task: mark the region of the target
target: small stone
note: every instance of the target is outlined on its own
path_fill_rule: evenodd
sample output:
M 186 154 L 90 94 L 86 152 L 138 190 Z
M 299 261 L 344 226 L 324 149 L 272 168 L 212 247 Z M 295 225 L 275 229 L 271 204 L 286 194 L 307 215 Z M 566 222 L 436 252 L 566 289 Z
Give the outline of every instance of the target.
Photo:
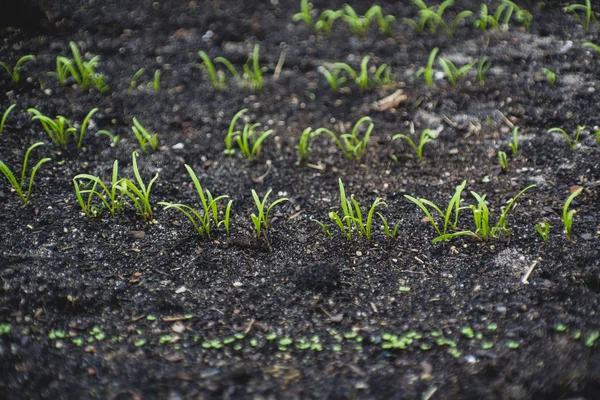
M 185 147 L 184 143 L 180 143 L 182 142 L 178 143 L 172 146 L 172 149 L 177 150 L 185 149 L 183 148 Z

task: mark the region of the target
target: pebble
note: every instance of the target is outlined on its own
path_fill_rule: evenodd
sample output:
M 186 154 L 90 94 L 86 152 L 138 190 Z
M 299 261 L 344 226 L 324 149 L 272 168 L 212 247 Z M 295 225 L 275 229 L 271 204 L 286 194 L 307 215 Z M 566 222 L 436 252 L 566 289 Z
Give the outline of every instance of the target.
M 177 150 L 185 149 L 183 148 L 185 147 L 184 143 L 180 143 L 182 142 L 178 143 L 172 146 L 172 149 Z
M 497 312 L 502 313 L 506 313 L 507 310 L 505 306 L 497 306 L 496 309 Z

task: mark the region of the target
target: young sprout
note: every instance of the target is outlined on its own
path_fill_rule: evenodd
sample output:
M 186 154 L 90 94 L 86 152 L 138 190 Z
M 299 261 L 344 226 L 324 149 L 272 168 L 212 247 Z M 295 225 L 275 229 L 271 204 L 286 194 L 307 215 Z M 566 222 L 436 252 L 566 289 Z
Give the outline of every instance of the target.
M 485 31 L 489 28 L 497 28 L 499 25 L 498 20 L 494 16 L 488 13 L 488 9 L 486 4 L 481 4 L 480 12 L 480 16 L 474 23 L 474 27 L 483 31 Z
M 56 58 L 56 72 L 52 74 L 56 76 L 64 87 L 69 74 L 73 78 L 79 87 L 84 90 L 92 87 L 101 93 L 106 91 L 110 88 L 105 84 L 103 75 L 96 73 L 95 69 L 99 61 L 99 56 L 94 57 L 88 61 L 83 61 L 78 48 L 74 41 L 69 43 L 73 57 L 73 59 L 60 56 Z
M 513 128 L 512 135 L 512 140 L 510 144 L 509 145 L 512 151 L 513 156 L 516 157 L 518 152 L 519 143 L 518 134 L 519 128 L 520 127 L 516 126 Z
M 555 73 L 551 70 L 547 68 L 542 68 L 542 72 L 545 76 L 547 81 L 550 86 L 554 86 L 557 77 Z
M 294 14 L 292 18 L 293 22 L 297 22 L 302 21 L 307 27 L 313 28 L 315 24 L 311 15 L 311 11 L 313 6 L 308 0 L 301 0 L 300 6 L 302 10 L 298 13 Z
M 99 177 L 88 174 L 78 174 L 73 179 L 77 199 L 85 215 L 89 217 L 95 217 L 101 214 L 105 207 L 113 216 L 121 209 L 123 202 L 123 195 L 118 177 L 118 161 L 114 160 L 111 178 L 110 189 Z M 94 198 L 99 199 L 99 203 L 93 203 Z M 82 189 L 82 187 L 91 187 L 91 189 Z M 81 181 L 86 180 L 88 181 L 85 183 Z M 87 199 L 83 197 L 87 194 Z
M 509 23 L 513 15 L 515 16 L 515 20 L 522 25 L 527 29 L 528 29 L 531 23 L 532 19 L 531 13 L 526 10 L 520 8 L 517 4 L 512 1 L 508 0 L 501 0 L 501 4 L 497 8 L 494 17 L 499 24 L 502 19 L 501 24 L 507 26 Z
M 259 62 L 259 56 L 260 48 L 259 44 L 255 44 L 253 52 L 251 57 L 249 58 L 244 66 L 244 77 L 249 81 L 249 85 L 252 90 L 261 90 L 263 87 L 263 80 L 262 73 L 268 69 L 265 67 L 260 67 Z
M 120 140 L 120 136 L 118 135 L 113 134 L 111 131 L 105 130 L 100 130 L 99 129 L 98 134 L 104 135 L 110 138 L 111 142 L 111 147 L 115 147 L 119 144 Z
M 507 154 L 503 151 L 498 151 L 498 160 L 500 165 L 503 172 L 506 172 L 508 165 Z
M 374 128 L 374 125 L 370 117 L 363 117 L 356 122 L 350 134 L 345 134 L 337 135 L 329 129 L 323 128 L 319 128 L 314 132 L 317 135 L 324 133 L 330 136 L 346 157 L 350 159 L 354 158 L 359 163 L 365 154 L 369 138 Z M 361 125 L 368 122 L 368 125 L 362 139 L 358 137 Z
M 454 0 L 447 0 L 443 2 L 438 6 L 432 6 L 428 7 L 422 0 L 412 0 L 412 3 L 419 8 L 419 16 L 416 21 L 411 19 L 406 18 L 402 20 L 418 33 L 422 33 L 426 26 L 428 27 L 431 33 L 436 33 L 441 26 L 449 36 L 453 36 L 461 21 L 471 16 L 473 12 L 466 10 L 458 13 L 448 26 L 443 17 L 445 10 L 454 4 Z
M 485 75 L 490 68 L 491 66 L 491 62 L 490 62 L 488 57 L 484 55 L 484 57 L 480 59 L 477 65 L 477 72 L 476 79 L 480 86 L 484 86 L 485 84 Z
M 51 160 L 50 158 L 43 158 L 37 162 L 31 171 L 28 180 L 29 180 L 26 192 L 24 187 L 27 170 L 27 166 L 30 154 L 32 150 L 39 146 L 43 146 L 44 142 L 37 142 L 28 148 L 25 154 L 21 171 L 20 180 L 17 179 L 9 167 L 4 162 L 0 161 L 0 171 L 8 181 L 12 188 L 22 200 L 24 207 L 28 204 L 32 189 L 35 176 L 39 168 L 45 163 Z
M 154 74 L 153 79 L 153 85 L 152 85 L 156 93 L 159 93 L 161 88 L 161 85 L 160 80 L 161 74 L 160 69 L 157 69 Z
M 132 93 L 136 88 L 138 79 L 142 76 L 145 71 L 144 68 L 140 68 L 140 69 L 136 71 L 130 80 L 129 86 L 127 91 L 127 95 L 131 95 Z
M 455 86 L 458 81 L 465 79 L 470 70 L 474 67 L 478 60 L 475 60 L 470 63 L 466 64 L 459 68 L 453 63 L 448 59 L 440 57 L 438 59 L 438 63 L 442 68 L 445 74 L 446 79 L 448 80 L 451 86 Z
M 591 42 L 585 42 L 581 45 L 584 47 L 589 47 L 596 51 L 599 55 L 600 53 L 600 45 L 595 44 Z
M 321 32 L 326 34 L 330 34 L 333 24 L 337 19 L 341 18 L 344 14 L 344 10 L 324 10 L 319 16 L 317 21 L 314 26 L 314 30 L 318 33 Z
M 2 135 L 6 121 L 10 113 L 16 106 L 16 104 L 13 104 L 7 108 L 3 114 L 1 119 L 0 120 L 0 136 Z
M 547 133 L 550 133 L 557 132 L 563 135 L 567 141 L 570 148 L 573 150 L 575 149 L 579 141 L 580 134 L 583 129 L 585 129 L 585 125 L 578 125 L 573 140 L 567 132 L 560 128 L 555 127 L 548 130 Z
M 571 193 L 572 194 L 568 197 L 563 206 L 562 215 L 564 230 L 568 241 L 572 242 L 572 230 L 573 218 L 576 210 L 569 210 L 570 204 L 576 197 L 580 195 L 583 190 L 583 187 L 579 187 Z
M 592 22 L 598 25 L 598 21 L 592 9 L 591 2 L 590 0 L 585 0 L 585 4 L 570 4 L 566 9 L 567 12 L 573 15 L 573 16 L 581 26 L 586 34 L 589 29 Z
M 536 225 L 536 230 L 544 242 L 548 240 L 549 235 L 550 225 L 548 222 L 544 221 L 542 222 L 538 222 Z
M 397 236 L 399 226 L 402 221 L 403 220 L 400 220 L 391 228 L 388 223 L 386 219 L 381 213 L 377 212 L 377 216 L 379 217 L 382 222 L 382 229 L 388 241 L 394 240 Z
M 597 144 L 600 146 L 600 128 L 597 126 L 595 126 L 594 129 L 594 133 Z M 1 134 L 1 130 L 0 128 L 0 132 Z
M 431 142 L 437 138 L 436 134 L 433 130 L 429 129 L 424 129 L 420 135 L 420 139 L 418 145 L 414 142 L 412 138 L 406 135 L 402 134 L 397 134 L 392 137 L 393 141 L 400 139 L 405 140 L 412 148 L 415 152 L 419 161 L 422 161 L 423 152 L 423 148 L 427 143 Z M 411 135 L 414 134 L 414 125 L 415 124 L 411 123 Z
M 25 55 L 18 60 L 12 69 L 7 63 L 0 62 L 0 66 L 4 68 L 10 76 L 12 81 L 17 84 L 20 80 L 20 72 L 22 65 L 26 62 L 34 60 L 36 58 L 32 55 Z
M 158 146 L 159 139 L 157 134 L 150 134 L 140 122 L 134 117 L 132 120 L 134 125 L 131 128 L 137 139 L 143 151 L 146 152 L 149 146 L 155 152 Z
M 370 57 L 366 55 L 361 61 L 359 71 L 356 71 L 351 67 L 348 64 L 339 62 L 334 64 L 335 69 L 343 70 L 359 89 L 366 90 L 392 83 L 391 73 L 391 69 L 385 64 L 380 65 L 376 70 L 372 78 L 369 77 L 368 64 Z M 329 78 L 327 78 L 329 82 L 331 87 L 331 82 Z
M 150 197 L 152 186 L 158 178 L 158 173 L 149 181 L 148 185 L 145 185 L 141 177 L 137 164 L 137 158 L 138 154 L 135 150 L 132 154 L 132 162 L 133 170 L 136 182 L 126 178 L 121 179 L 119 182 L 120 183 L 119 190 L 131 200 L 139 215 L 143 217 L 145 221 L 151 221 L 153 218 L 153 211 L 150 202 Z
M 359 16 L 351 6 L 346 4 L 343 10 L 344 12 L 341 17 L 346 22 L 353 33 L 359 36 L 365 36 L 367 35 L 373 19 L 376 19 L 380 32 L 385 35 L 390 36 L 393 34 L 393 28 L 391 24 L 396 20 L 392 15 L 383 15 L 381 7 L 377 5 L 373 5 L 363 16 Z
M 255 131 L 262 124 L 258 123 L 253 124 L 246 124 L 241 133 L 234 137 L 243 157 L 248 160 L 251 161 L 255 160 L 260 154 L 262 147 L 262 142 L 273 133 L 272 129 L 264 131 L 259 134 Z
M 265 195 L 261 201 L 258 195 L 254 189 L 252 189 L 252 194 L 253 200 L 257 210 L 258 215 L 253 213 L 251 215 L 251 219 L 254 225 L 257 235 L 257 239 L 261 240 L 261 236 L 262 228 L 268 230 L 270 222 L 269 218 L 269 214 L 273 207 L 278 204 L 290 200 L 287 198 L 280 198 L 271 203 L 268 207 L 266 206 L 267 200 L 272 191 L 270 188 Z
M 204 190 L 201 185 L 195 173 L 189 165 L 185 164 L 185 167 L 193 182 L 197 192 L 201 207 L 200 211 L 187 205 L 178 203 L 161 202 L 157 203 L 161 205 L 166 209 L 172 208 L 184 214 L 192 224 L 200 236 L 207 239 L 211 239 L 211 219 L 216 227 L 224 225 L 227 235 L 229 235 L 229 226 L 231 207 L 233 202 L 231 199 L 227 204 L 223 220 L 219 220 L 218 203 L 219 200 L 228 198 L 230 196 L 224 195 L 214 198 L 209 190 Z
M 26 111 L 30 114 L 33 114 L 32 121 L 37 120 L 39 121 L 53 143 L 66 148 L 69 140 L 70 134 L 76 132 L 76 128 L 72 127 L 70 121 L 66 118 L 62 116 L 57 116 L 53 119 L 44 115 L 37 109 L 31 108 Z
M 331 72 L 326 66 L 320 66 L 318 70 L 323 74 L 328 82 L 332 92 L 337 93 L 340 86 L 344 84 L 347 80 L 346 76 L 341 76 L 342 69 L 334 67 Z
M 317 132 L 312 130 L 309 126 L 308 128 L 304 129 L 299 139 L 298 146 L 297 145 L 298 150 L 299 162 L 307 162 L 311 151 L 311 144 L 314 139 L 318 134 Z
M 217 90 L 221 90 L 225 89 L 227 85 L 226 83 L 225 74 L 221 71 L 217 71 L 212 61 L 208 55 L 203 51 L 199 51 L 199 55 L 204 63 L 197 65 L 206 71 L 208 75 L 209 79 L 211 83 Z
M 249 110 L 247 109 L 242 109 L 235 114 L 231 121 L 229 126 L 228 133 L 225 139 L 226 149 L 224 150 L 224 154 L 231 155 L 235 153 L 235 151 L 232 146 L 233 145 L 233 141 L 237 136 L 241 135 L 241 131 L 235 131 L 235 125 L 238 119 Z
M 423 75 L 427 87 L 432 87 L 433 83 L 433 75 L 434 77 L 433 67 L 439 48 L 436 47 L 431 51 L 429 55 L 427 64 L 425 68 L 420 68 L 415 75 L 419 76 Z

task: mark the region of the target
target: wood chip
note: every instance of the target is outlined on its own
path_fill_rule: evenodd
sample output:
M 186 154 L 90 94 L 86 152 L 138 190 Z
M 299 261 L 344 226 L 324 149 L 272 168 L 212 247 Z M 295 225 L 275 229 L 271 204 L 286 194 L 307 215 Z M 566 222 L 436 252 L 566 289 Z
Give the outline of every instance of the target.
M 171 362 L 177 362 L 182 361 L 185 357 L 183 354 L 178 352 L 179 353 L 169 353 L 164 355 L 163 358 L 168 361 Z
M 179 321 L 177 322 L 176 322 L 171 326 L 171 330 L 175 332 L 176 333 L 181 333 L 185 332 L 186 328 L 185 324 L 183 322 Z
M 373 105 L 373 109 L 380 112 L 389 110 L 397 108 L 401 104 L 408 100 L 408 96 L 404 94 L 403 89 L 399 89 L 390 95 L 380 100 Z

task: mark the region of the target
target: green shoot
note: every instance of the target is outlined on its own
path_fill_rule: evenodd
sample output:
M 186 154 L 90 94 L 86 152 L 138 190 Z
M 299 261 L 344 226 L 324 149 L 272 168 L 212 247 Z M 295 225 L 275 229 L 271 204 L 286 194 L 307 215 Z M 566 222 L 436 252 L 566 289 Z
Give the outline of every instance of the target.
M 402 221 L 400 220 L 391 228 L 388 223 L 386 219 L 381 213 L 377 212 L 377 216 L 379 217 L 382 222 L 382 229 L 386 237 L 389 241 L 394 240 L 397 236 L 399 226 Z
M 248 160 L 251 161 L 255 160 L 260 154 L 262 148 L 262 144 L 265 139 L 273 133 L 272 129 L 264 131 L 259 134 L 254 130 L 261 126 L 259 122 L 254 124 L 246 124 L 241 133 L 235 137 L 236 142 L 240 150 L 243 157 Z
M 395 23 L 395 17 L 392 15 L 384 15 L 380 6 L 374 4 L 367 12 L 365 15 L 365 18 L 371 18 L 375 17 L 379 30 L 382 35 L 389 36 L 393 36 L 394 32 L 393 24 Z
M 402 134 L 397 134 L 392 137 L 392 140 L 396 140 L 401 139 L 405 140 L 412 148 L 415 152 L 419 161 L 422 161 L 423 153 L 423 149 L 426 144 L 435 140 L 437 136 L 434 131 L 430 129 L 426 129 L 421 132 L 419 143 L 417 145 L 410 136 Z M 411 134 L 414 134 L 414 126 L 411 122 Z
M 112 147 L 116 147 L 119 144 L 120 140 L 120 136 L 118 135 L 113 134 L 111 131 L 105 130 L 102 130 L 98 131 L 98 134 L 104 135 L 110 138 L 111 142 L 110 146 Z
M 431 88 L 433 84 L 433 75 L 434 77 L 433 67 L 439 48 L 436 47 L 431 51 L 429 55 L 427 64 L 425 68 L 420 68 L 417 72 L 417 76 L 423 75 L 426 85 Z
M 344 10 L 324 10 L 319 16 L 317 21 L 314 26 L 314 29 L 317 33 L 322 32 L 326 34 L 330 34 L 333 24 L 337 19 L 341 18 L 344 14 Z
M 512 17 L 514 15 L 516 21 L 527 29 L 529 29 L 532 19 L 531 13 L 526 10 L 520 8 L 517 4 L 512 1 L 508 0 L 502 0 L 500 5 L 497 8 L 495 12 L 494 17 L 498 23 L 506 26 L 509 24 Z
M 258 195 L 254 189 L 252 189 L 252 195 L 257 211 L 258 215 L 251 213 L 251 219 L 254 225 L 257 235 L 257 239 L 261 239 L 262 228 L 268 230 L 270 224 L 269 215 L 274 206 L 290 199 L 286 198 L 280 198 L 272 202 L 267 208 L 267 199 L 272 191 L 270 188 L 265 195 L 261 201 Z
M 590 26 L 592 22 L 598 25 L 598 21 L 592 9 L 590 0 L 585 0 L 585 5 L 579 4 L 570 4 L 565 10 L 572 15 L 582 27 L 586 34 L 589 30 Z
M 0 136 L 2 135 L 6 121 L 10 113 L 16 106 L 16 104 L 13 104 L 7 108 L 3 114 L 1 119 L 0 122 Z
M 542 68 L 542 72 L 545 76 L 547 81 L 550 86 L 554 86 L 557 77 L 555 73 L 551 70 L 547 68 Z
M 582 47 L 589 47 L 596 51 L 599 55 L 600 53 L 600 45 L 595 44 L 591 42 L 584 42 L 582 45 Z
M 151 221 L 153 218 L 153 211 L 150 202 L 150 197 L 152 185 L 158 178 L 158 173 L 151 179 L 148 185 L 145 185 L 141 177 L 137 164 L 137 158 L 138 154 L 135 150 L 132 154 L 132 162 L 133 170 L 136 181 L 136 183 L 126 178 L 121 179 L 119 187 L 122 193 L 130 198 L 139 215 L 143 217 L 145 221 Z
M 492 15 L 488 14 L 488 9 L 486 4 L 482 4 L 480 12 L 479 17 L 474 23 L 474 27 L 480 30 L 485 31 L 489 28 L 497 28 L 499 25 L 498 20 Z
M 465 79 L 469 71 L 474 67 L 478 60 L 475 60 L 470 63 L 466 64 L 459 68 L 454 65 L 451 61 L 445 58 L 438 58 L 438 63 L 442 68 L 445 74 L 446 79 L 448 80 L 451 86 L 455 86 L 458 81 Z
M 340 86 L 344 84 L 348 79 L 344 76 L 340 76 L 342 69 L 334 67 L 331 72 L 326 66 L 322 66 L 318 69 L 324 75 L 330 86 L 331 90 L 335 93 L 337 93 Z
M 580 195 L 583 190 L 583 187 L 579 187 L 571 193 L 572 194 L 568 197 L 563 206 L 562 215 L 564 230 L 568 241 L 572 242 L 572 230 L 573 218 L 576 210 L 569 210 L 570 204 L 576 197 Z
M 377 5 L 373 5 L 363 16 L 359 16 L 353 8 L 349 5 L 344 5 L 344 12 L 340 17 L 348 24 L 350 31 L 359 36 L 366 36 L 373 20 L 375 18 L 381 34 L 389 36 L 393 35 L 393 29 L 392 24 L 396 19 L 391 15 L 383 15 L 381 7 Z
M 573 140 L 567 132 L 560 128 L 552 128 L 547 131 L 547 133 L 550 133 L 557 132 L 563 135 L 567 141 L 568 144 L 572 151 L 573 150 L 575 149 L 579 141 L 580 134 L 583 129 L 585 129 L 585 125 L 578 125 Z
M 472 12 L 468 10 L 463 11 L 458 13 L 448 26 L 444 18 L 444 13 L 446 9 L 454 5 L 454 0 L 446 0 L 436 7 L 437 6 L 432 6 L 428 7 L 422 0 L 412 0 L 412 3 L 419 8 L 419 16 L 417 20 L 414 20 L 406 18 L 402 20 L 418 33 L 422 33 L 426 26 L 428 27 L 431 33 L 436 33 L 441 26 L 449 36 L 453 36 L 461 21 L 471 16 Z
M 156 93 L 159 93 L 161 88 L 161 84 L 160 80 L 161 74 L 160 69 L 157 69 L 154 74 L 153 79 L 153 83 L 152 85 Z
M 259 44 L 255 44 L 253 52 L 251 56 L 243 67 L 244 71 L 244 77 L 249 81 L 249 85 L 252 90 L 261 90 L 263 87 L 263 80 L 262 73 L 268 69 L 265 67 L 260 67 L 259 60 L 259 54 L 260 48 Z
M 22 65 L 26 62 L 34 60 L 36 58 L 32 55 L 26 55 L 22 57 L 15 63 L 14 68 L 12 68 L 7 64 L 3 62 L 0 62 L 0 66 L 4 68 L 10 76 L 12 81 L 15 83 L 19 82 L 21 77 L 20 72 Z
M 76 129 L 72 127 L 70 121 L 66 118 L 62 116 L 57 116 L 53 119 L 42 114 L 37 109 L 31 108 L 27 110 L 27 112 L 34 115 L 31 120 L 38 120 L 48 135 L 51 141 L 56 145 L 66 148 L 68 143 L 71 132 L 75 136 Z
M 545 222 L 538 222 L 536 225 L 536 230 L 544 242 L 548 240 L 550 228 L 550 224 L 549 223 L 544 221 Z
M 317 135 L 324 133 L 330 136 L 346 157 L 350 159 L 354 158 L 358 162 L 360 162 L 366 152 L 368 141 L 374 127 L 374 125 L 370 117 L 363 117 L 356 122 L 350 134 L 345 134 L 337 135 L 329 129 L 324 128 L 320 128 L 315 131 L 316 136 Z M 368 125 L 362 139 L 359 138 L 359 131 L 362 124 L 368 122 Z
M 378 67 L 372 77 L 369 77 L 368 64 L 370 57 L 366 55 L 361 61 L 359 71 L 356 71 L 351 67 L 348 64 L 339 62 L 334 64 L 334 70 L 333 74 L 335 74 L 335 69 L 343 70 L 359 89 L 364 90 L 372 89 L 376 87 L 392 83 L 391 70 L 387 64 L 383 64 Z M 326 76 L 329 82 L 331 87 L 331 80 Z
M 311 127 L 304 129 L 300 137 L 297 148 L 298 148 L 299 162 L 307 162 L 311 151 L 311 144 L 314 139 L 319 134 L 315 131 L 313 131 Z
M 136 71 L 130 80 L 129 86 L 127 91 L 127 95 L 131 95 L 136 88 L 138 79 L 143 75 L 145 71 L 144 68 L 140 68 L 140 69 Z
M 213 86 L 218 90 L 222 90 L 226 88 L 227 84 L 226 85 L 225 74 L 221 71 L 217 71 L 212 61 L 208 55 L 203 51 L 199 51 L 199 55 L 204 63 L 199 65 L 199 67 L 204 69 L 207 73 L 210 81 Z
M 232 146 L 233 145 L 233 141 L 237 136 L 241 135 L 241 131 L 235 131 L 235 125 L 237 121 L 242 115 L 248 111 L 248 109 L 242 109 L 235 114 L 231 121 L 229 126 L 228 133 L 225 139 L 226 149 L 224 150 L 224 154 L 231 155 L 235 153 L 235 151 Z
M 57 77 L 62 85 L 64 86 L 69 75 L 73 78 L 79 87 L 84 90 L 89 88 L 93 88 L 100 92 L 105 92 L 110 88 L 105 84 L 103 75 L 96 73 L 95 69 L 99 61 L 99 56 L 94 57 L 88 61 L 83 61 L 78 48 L 74 41 L 69 43 L 73 57 L 73 59 L 60 56 L 56 58 L 56 72 L 54 73 Z
M 315 24 L 311 15 L 312 5 L 308 0 L 301 0 L 301 5 L 300 3 L 301 11 L 298 13 L 294 14 L 292 18 L 293 22 L 297 22 L 302 21 L 307 26 L 313 28 Z
M 28 161 L 31 151 L 37 147 L 45 144 L 42 142 L 37 142 L 28 148 L 25 154 L 22 166 L 20 180 L 16 178 L 11 170 L 4 162 L 0 161 L 0 172 L 3 174 L 10 184 L 12 188 L 22 200 L 24 207 L 28 204 L 32 189 L 35 176 L 39 168 L 45 163 L 51 160 L 50 158 L 43 158 L 36 163 L 31 172 L 28 179 L 27 191 L 24 190 L 25 181 Z
M 131 127 L 131 128 L 137 139 L 143 151 L 146 152 L 149 146 L 155 152 L 158 146 L 159 139 L 157 134 L 150 134 L 141 124 L 134 116 L 133 121 L 134 126 Z
M 507 154 L 503 151 L 498 151 L 498 160 L 500 165 L 503 172 L 506 172 L 508 165 Z
M 121 208 L 123 203 L 123 195 L 118 177 L 118 161 L 114 160 L 111 178 L 110 189 L 99 177 L 88 174 L 78 174 L 73 179 L 77 199 L 85 215 L 89 217 L 96 217 L 102 213 L 103 209 L 107 209 L 113 217 Z M 98 199 L 100 203 L 93 203 L 94 198 Z M 82 189 L 82 187 L 91 187 L 90 189 Z M 81 182 L 86 179 L 88 182 Z M 119 196 L 116 195 L 119 191 Z M 87 195 L 87 198 L 83 197 Z
M 600 128 L 596 127 L 594 133 L 597 144 L 600 146 Z M 0 131 L 1 133 L 1 129 Z
M 208 190 L 203 189 L 195 173 L 190 166 L 186 164 L 185 167 L 193 182 L 197 192 L 201 207 L 201 212 L 185 204 L 162 202 L 157 203 L 163 206 L 165 210 L 171 208 L 175 209 L 185 215 L 192 224 L 200 236 L 207 239 L 211 239 L 211 217 L 216 228 L 223 224 L 229 236 L 229 225 L 231 206 L 233 202 L 230 200 L 227 205 L 224 218 L 223 220 L 219 221 L 218 205 L 218 201 L 230 197 L 225 195 L 214 198 Z
M 426 199 L 413 197 L 405 194 L 404 197 L 415 204 L 421 209 L 440 237 L 447 234 L 446 233 L 450 225 L 455 230 L 458 223 L 459 211 L 461 210 L 460 203 L 461 195 L 466 185 L 466 181 L 464 181 L 457 187 L 444 213 L 441 208 L 432 202 Z M 428 207 L 429 207 L 436 211 L 442 218 L 444 222 L 442 230 L 438 225 L 430 212 Z M 454 211 L 454 222 L 451 223 L 451 216 Z
M 480 86 L 484 86 L 485 84 L 485 75 L 490 68 L 491 66 L 491 62 L 490 62 L 488 57 L 484 55 L 484 57 L 480 59 L 477 65 L 477 72 L 476 79 Z
M 516 157 L 518 152 L 519 143 L 518 134 L 519 128 L 520 127 L 516 126 L 513 128 L 512 135 L 512 140 L 510 144 L 509 145 L 512 151 L 513 156 Z

